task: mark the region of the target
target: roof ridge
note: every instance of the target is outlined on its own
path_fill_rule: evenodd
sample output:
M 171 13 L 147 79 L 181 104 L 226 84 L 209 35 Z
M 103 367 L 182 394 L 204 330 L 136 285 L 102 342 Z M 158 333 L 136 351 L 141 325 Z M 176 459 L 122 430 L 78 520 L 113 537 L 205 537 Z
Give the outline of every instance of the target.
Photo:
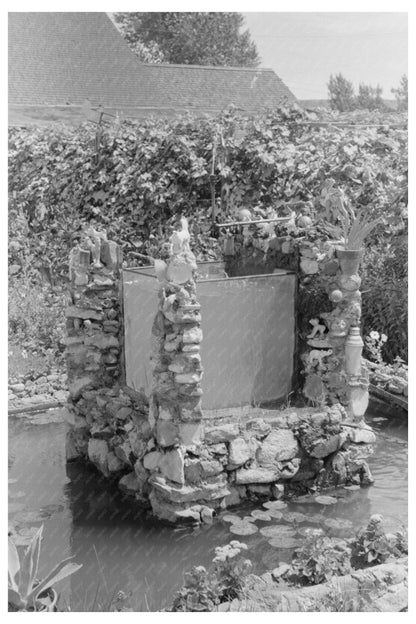
M 189 64 L 181 64 L 159 63 L 142 63 L 142 65 L 149 67 L 179 68 L 194 69 L 215 70 L 236 71 L 259 72 L 274 72 L 273 68 L 250 68 L 246 67 L 226 66 L 199 65 Z

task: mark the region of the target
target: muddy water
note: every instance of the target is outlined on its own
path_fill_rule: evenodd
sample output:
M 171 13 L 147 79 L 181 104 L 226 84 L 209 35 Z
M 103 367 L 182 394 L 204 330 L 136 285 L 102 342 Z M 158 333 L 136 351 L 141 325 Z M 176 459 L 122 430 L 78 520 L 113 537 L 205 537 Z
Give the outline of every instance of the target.
M 10 418 L 9 423 L 9 501 L 10 521 L 23 535 L 29 528 L 44 525 L 44 538 L 41 559 L 41 574 L 47 573 L 50 567 L 66 556 L 74 555 L 74 561 L 84 564 L 78 573 L 58 586 L 63 599 L 76 611 L 105 609 L 109 596 L 120 589 L 131 594 L 131 606 L 138 611 L 155 611 L 169 604 L 174 591 L 181 586 L 182 574 L 193 565 L 208 565 L 213 557 L 215 547 L 236 538 L 246 542 L 249 547 L 248 555 L 260 573 L 290 559 L 291 551 L 272 548 L 260 533 L 242 538 L 230 533 L 230 524 L 217 519 L 212 526 L 176 529 L 164 526 L 139 510 L 134 510 L 125 498 L 103 481 L 93 469 L 73 464 L 65 465 L 65 427 L 57 414 L 56 422 L 35 425 L 26 418 Z M 377 430 L 378 440 L 374 454 L 368 459 L 375 481 L 373 486 L 355 491 L 337 490 L 338 502 L 331 506 L 289 504 L 288 510 L 308 514 L 312 521 L 322 522 L 327 518 L 349 519 L 355 527 L 362 526 L 373 512 L 384 515 L 386 528 L 396 530 L 402 525 L 407 526 L 407 423 L 402 419 L 384 418 L 382 414 L 373 411 L 366 419 Z M 249 506 L 237 512 L 242 518 L 254 508 Z M 256 525 L 260 528 L 271 523 L 257 521 Z M 36 422 L 43 423 L 48 419 L 38 418 Z

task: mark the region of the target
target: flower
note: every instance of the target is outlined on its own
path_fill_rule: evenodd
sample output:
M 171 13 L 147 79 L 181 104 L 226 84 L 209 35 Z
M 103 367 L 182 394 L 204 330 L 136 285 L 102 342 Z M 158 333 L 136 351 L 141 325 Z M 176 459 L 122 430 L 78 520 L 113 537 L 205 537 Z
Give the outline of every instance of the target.
M 387 340 L 387 335 L 383 334 L 381 334 L 381 338 L 380 339 L 382 343 L 386 342 Z
M 380 337 L 379 332 L 374 330 L 370 332 L 369 336 L 374 340 L 378 340 Z

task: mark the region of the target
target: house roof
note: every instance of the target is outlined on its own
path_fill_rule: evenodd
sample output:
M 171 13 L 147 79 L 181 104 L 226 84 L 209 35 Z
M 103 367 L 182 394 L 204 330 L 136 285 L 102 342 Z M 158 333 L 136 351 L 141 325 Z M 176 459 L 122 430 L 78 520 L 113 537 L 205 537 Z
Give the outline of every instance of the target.
M 14 106 L 82 106 L 86 100 L 114 109 L 139 108 L 180 110 L 217 111 L 232 103 L 238 107 L 251 111 L 276 105 L 283 100 L 295 101 L 295 97 L 271 69 L 255 69 L 182 65 L 160 65 L 140 63 L 106 13 L 58 13 L 38 12 L 34 13 L 9 13 L 9 105 Z

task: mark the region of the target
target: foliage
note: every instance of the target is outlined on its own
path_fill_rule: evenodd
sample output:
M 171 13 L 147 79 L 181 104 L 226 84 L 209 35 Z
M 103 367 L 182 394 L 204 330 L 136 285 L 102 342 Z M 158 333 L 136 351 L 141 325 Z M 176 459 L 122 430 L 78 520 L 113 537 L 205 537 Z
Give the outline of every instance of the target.
M 382 348 L 384 344 L 387 340 L 387 336 L 384 334 L 379 335 L 379 332 L 372 330 L 365 338 L 365 346 L 373 362 L 380 364 L 383 360 L 381 352 Z
M 47 604 L 41 595 L 53 586 L 57 582 L 69 576 L 81 568 L 81 565 L 70 562 L 71 557 L 63 560 L 40 582 L 37 578 L 40 552 L 40 547 L 43 529 L 43 524 L 34 536 L 25 552 L 22 560 L 20 560 L 16 547 L 9 536 L 8 549 L 9 564 L 8 575 L 8 600 L 9 604 L 13 610 L 25 611 L 34 610 L 36 611 L 43 610 Z
M 335 541 L 327 537 L 311 537 L 306 538 L 304 545 L 300 548 L 296 550 L 292 563 L 292 568 L 289 577 L 292 581 L 302 582 L 306 584 L 316 584 L 324 582 L 330 579 L 334 575 L 338 576 L 347 574 L 351 571 L 350 560 L 350 556 L 351 552 L 346 543 L 340 540 Z
M 359 250 L 363 247 L 364 241 L 375 228 L 380 223 L 381 219 L 375 219 L 367 212 L 365 215 L 357 214 L 351 206 L 342 189 L 335 188 L 334 184 L 334 180 L 330 178 L 324 185 L 321 194 L 321 205 L 325 208 L 325 212 L 320 216 L 324 221 L 323 228 L 330 233 L 337 239 L 341 239 L 346 249 L 351 250 Z M 331 221 L 335 221 L 335 226 Z
M 17 344 L 27 352 L 37 352 L 37 354 L 59 359 L 62 355 L 64 348 L 63 340 L 65 323 L 64 311 L 65 305 L 65 295 L 61 292 L 51 292 L 48 286 L 32 283 L 22 277 L 17 277 L 9 284 L 9 340 L 11 344 Z
M 403 533 L 399 532 L 393 535 L 385 533 L 383 526 L 383 516 L 375 514 L 371 517 L 367 526 L 362 528 L 358 531 L 355 539 L 352 543 L 351 559 L 352 565 L 356 568 L 363 568 L 383 563 L 392 556 L 400 557 L 403 554 L 407 554 L 407 541 Z
M 391 88 L 391 92 L 395 95 L 397 104 L 397 108 L 399 111 L 408 110 L 408 77 L 404 74 L 401 78 L 399 88 Z
M 243 586 L 246 575 L 250 572 L 252 565 L 250 560 L 242 558 L 242 551 L 248 550 L 246 544 L 234 540 L 226 545 L 215 549 L 216 555 L 213 560 L 213 564 L 208 572 L 203 566 L 194 567 L 184 575 L 184 586 L 176 593 L 172 609 L 174 611 L 213 611 L 216 605 L 237 598 Z
M 139 53 L 141 60 L 150 54 L 151 62 L 160 62 L 178 64 L 234 66 L 254 67 L 258 65 L 260 60 L 255 46 L 248 31 L 240 32 L 244 19 L 241 13 L 233 12 L 178 12 L 161 12 L 131 13 L 115 13 L 114 17 L 127 41 L 134 51 Z
M 331 108 L 343 112 L 353 110 L 355 107 L 355 102 L 354 89 L 352 83 L 345 78 L 340 72 L 334 76 L 331 73 L 328 85 L 328 95 Z
M 365 109 L 372 110 L 377 109 L 381 110 L 385 108 L 385 105 L 382 98 L 382 88 L 378 85 L 375 87 L 360 82 L 359 87 L 358 94 L 356 98 L 356 107 L 361 109 Z
M 187 116 L 170 119 L 145 119 L 138 121 L 124 121 L 99 129 L 89 122 L 78 127 L 9 128 L 9 266 L 11 287 L 21 278 L 27 283 L 39 283 L 40 279 L 55 288 L 67 282 L 69 253 L 76 233 L 89 222 L 107 230 L 108 237 L 121 244 L 126 264 L 133 266 L 144 263 L 137 254 L 158 258 L 174 221 L 180 213 L 188 217 L 193 239 L 193 250 L 199 261 L 221 259 L 221 250 L 211 220 L 211 189 L 215 192 L 218 219 L 235 214 L 243 207 L 275 208 L 279 216 L 290 210 L 324 223 L 326 210 L 322 203 L 322 191 L 330 178 L 357 212 L 373 220 L 380 218 L 382 225 L 368 237 L 363 266 L 363 319 L 365 332 L 375 329 L 388 335 L 391 355 L 407 358 L 406 275 L 405 248 L 407 241 L 407 138 L 405 114 L 354 111 L 347 116 L 331 112 L 309 114 L 296 107 L 289 109 L 284 107 L 251 117 L 243 116 L 230 109 L 217 116 L 197 119 Z M 333 126 L 333 122 L 350 123 L 349 127 Z

